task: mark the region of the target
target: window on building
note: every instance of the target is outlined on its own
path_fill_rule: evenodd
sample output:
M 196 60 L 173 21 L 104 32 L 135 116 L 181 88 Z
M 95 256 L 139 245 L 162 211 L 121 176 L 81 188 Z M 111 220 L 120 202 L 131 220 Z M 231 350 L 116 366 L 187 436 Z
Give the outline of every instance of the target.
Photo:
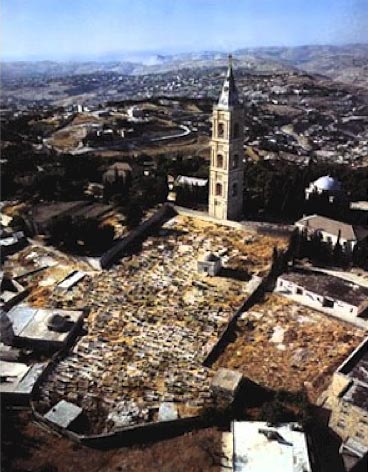
M 223 156 L 220 154 L 218 154 L 216 160 L 216 166 L 220 168 L 223 168 Z
M 217 132 L 217 136 L 220 138 L 224 137 L 224 125 L 223 123 L 219 123 L 218 125 Z
M 232 164 L 232 168 L 234 168 L 234 169 L 238 167 L 239 161 L 239 157 L 236 153 L 233 157 Z
M 334 306 L 334 300 L 325 297 L 323 300 L 322 306 L 324 307 L 333 308 Z
M 233 129 L 233 138 L 235 139 L 239 137 L 239 124 L 237 123 L 235 123 Z
M 222 184 L 220 183 L 216 183 L 215 190 L 216 197 L 217 196 L 221 196 L 222 194 Z
M 301 295 L 303 294 L 303 289 L 299 287 L 297 287 L 296 290 L 296 294 Z
M 233 197 L 237 196 L 238 190 L 237 182 L 236 184 L 235 182 L 232 186 L 232 195 Z

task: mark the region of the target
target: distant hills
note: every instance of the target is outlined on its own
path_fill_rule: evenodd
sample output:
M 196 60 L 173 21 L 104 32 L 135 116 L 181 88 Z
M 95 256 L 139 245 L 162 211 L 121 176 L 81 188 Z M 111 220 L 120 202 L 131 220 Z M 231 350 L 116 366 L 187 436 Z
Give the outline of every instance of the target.
M 355 44 L 340 46 L 312 46 L 244 48 L 233 51 L 235 65 L 256 72 L 271 72 L 293 70 L 299 69 L 310 73 L 321 74 L 332 79 L 363 86 L 368 86 L 368 44 Z M 90 74 L 108 72 L 114 72 L 124 75 L 136 75 L 156 73 L 163 73 L 186 68 L 198 69 L 211 67 L 224 66 L 227 61 L 227 54 L 219 51 L 205 51 L 203 52 L 172 54 L 168 55 L 147 53 L 130 57 L 124 60 L 124 55 L 114 54 L 114 59 L 102 59 L 90 61 L 56 62 L 52 61 L 22 62 L 2 62 L 1 74 L 3 78 L 45 77 L 43 78 L 61 77 L 69 75 Z

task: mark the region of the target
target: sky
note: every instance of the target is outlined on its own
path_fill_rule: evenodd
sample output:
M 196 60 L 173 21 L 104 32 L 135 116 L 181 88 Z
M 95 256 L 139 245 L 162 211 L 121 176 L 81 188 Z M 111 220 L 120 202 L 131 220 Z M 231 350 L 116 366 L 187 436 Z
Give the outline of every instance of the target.
M 120 54 L 122 58 L 145 51 L 165 54 L 169 53 L 211 50 L 231 51 L 243 47 L 274 46 L 291 46 L 311 44 L 327 44 L 368 43 L 368 0 L 63 0 L 2 0 L 0 34 L 2 60 L 34 60 L 43 59 L 58 60 L 107 58 L 115 54 Z

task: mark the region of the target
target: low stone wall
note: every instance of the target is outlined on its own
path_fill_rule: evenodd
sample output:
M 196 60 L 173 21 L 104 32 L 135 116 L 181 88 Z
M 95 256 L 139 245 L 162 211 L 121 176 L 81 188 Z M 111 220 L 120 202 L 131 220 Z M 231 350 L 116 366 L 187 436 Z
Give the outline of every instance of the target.
M 204 360 L 202 364 L 206 367 L 210 367 L 216 360 L 223 351 L 230 339 L 235 329 L 237 321 L 239 317 L 242 313 L 248 309 L 263 295 L 266 290 L 267 284 L 266 278 L 262 278 L 256 286 L 252 292 L 234 314 L 229 322 L 219 337 L 217 342 Z
M 210 424 L 201 417 L 197 417 L 184 418 L 168 421 L 144 423 L 128 427 L 114 432 L 91 435 L 83 435 L 57 426 L 52 424 L 36 411 L 34 414 L 38 421 L 47 426 L 51 431 L 55 431 L 71 440 L 88 447 L 100 449 L 110 449 L 116 447 L 120 447 L 146 443 L 170 438 L 190 431 L 196 428 L 204 428 Z
M 175 213 L 171 205 L 165 203 L 156 213 L 146 220 L 135 229 L 129 232 L 129 234 L 116 243 L 116 244 L 102 255 L 99 260 L 99 264 L 102 269 L 110 267 L 121 255 L 127 247 L 144 237 L 154 226 L 161 224 L 167 219 L 175 215 Z
M 172 205 L 176 212 L 180 215 L 196 218 L 216 224 L 233 228 L 258 233 L 256 234 L 275 235 L 284 236 L 289 234 L 296 228 L 292 225 L 288 225 L 255 221 L 240 221 L 223 220 L 212 217 L 207 213 L 202 211 L 194 210 L 176 205 Z
M 267 275 L 263 278 L 255 286 L 244 302 L 234 314 L 230 321 L 220 336 L 218 341 L 207 356 L 203 363 L 204 366 L 208 367 L 212 365 L 223 351 L 230 339 L 235 329 L 237 321 L 240 315 L 258 302 L 267 291 L 272 291 L 278 276 L 282 273 L 284 268 L 292 257 L 292 250 L 289 243 L 288 248 L 284 251 L 278 252 L 271 266 Z
M 257 232 L 257 229 L 252 227 L 248 228 L 245 224 L 235 221 L 227 220 L 223 220 L 212 217 L 207 213 L 201 211 L 193 210 L 183 207 L 175 205 L 172 205 L 172 207 L 178 215 L 186 216 L 199 219 L 216 224 L 225 226 L 237 229 L 246 229 L 252 231 Z

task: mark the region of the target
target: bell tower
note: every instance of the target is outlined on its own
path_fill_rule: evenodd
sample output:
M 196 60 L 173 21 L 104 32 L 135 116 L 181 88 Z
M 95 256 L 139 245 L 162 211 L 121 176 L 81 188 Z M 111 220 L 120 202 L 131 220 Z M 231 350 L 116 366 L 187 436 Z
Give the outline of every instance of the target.
M 239 100 L 232 69 L 232 56 L 229 55 L 229 65 L 218 103 L 214 106 L 212 118 L 212 130 L 209 194 L 209 215 L 218 219 L 238 220 L 242 217 L 243 207 L 243 183 L 244 179 L 243 146 L 243 107 Z

